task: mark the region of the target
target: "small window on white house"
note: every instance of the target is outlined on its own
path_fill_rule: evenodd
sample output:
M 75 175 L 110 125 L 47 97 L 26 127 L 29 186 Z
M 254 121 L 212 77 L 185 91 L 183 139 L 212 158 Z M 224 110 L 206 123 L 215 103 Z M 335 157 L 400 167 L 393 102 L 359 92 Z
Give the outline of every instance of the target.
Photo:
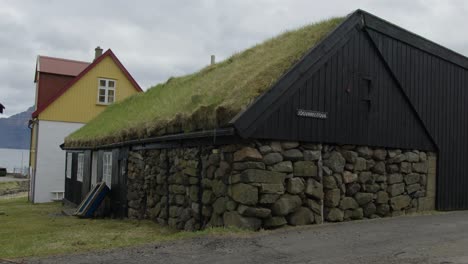
M 116 82 L 115 80 L 103 79 L 98 79 L 99 88 L 98 89 L 98 103 L 101 104 L 110 104 L 114 102 L 115 100 L 115 96 Z
M 84 155 L 83 153 L 79 153 L 78 155 L 77 168 L 77 181 L 81 182 L 83 181 L 84 165 Z
M 72 153 L 67 153 L 66 162 L 66 178 L 71 179 L 72 169 Z
M 112 180 L 112 152 L 104 152 L 103 155 L 103 180 L 109 188 L 111 188 Z

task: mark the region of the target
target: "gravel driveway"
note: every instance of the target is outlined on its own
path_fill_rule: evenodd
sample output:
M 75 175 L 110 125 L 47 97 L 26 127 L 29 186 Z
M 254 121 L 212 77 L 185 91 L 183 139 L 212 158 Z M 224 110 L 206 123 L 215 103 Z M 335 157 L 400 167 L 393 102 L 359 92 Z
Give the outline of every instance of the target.
M 76 255 L 57 256 L 45 259 L 29 259 L 27 263 L 186 263 L 298 263 L 445 263 L 468 263 L 468 210 L 459 212 L 439 213 L 429 215 L 411 216 L 359 221 L 336 224 L 328 224 L 261 232 L 247 237 L 206 237 L 173 242 L 147 245 L 139 247 L 87 253 Z

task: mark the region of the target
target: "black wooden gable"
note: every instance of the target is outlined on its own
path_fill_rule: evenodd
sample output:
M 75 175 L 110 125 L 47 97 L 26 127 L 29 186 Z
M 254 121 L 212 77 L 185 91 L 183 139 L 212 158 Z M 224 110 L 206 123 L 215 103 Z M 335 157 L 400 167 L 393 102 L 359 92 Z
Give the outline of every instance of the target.
M 468 141 L 465 135 L 468 129 L 468 107 L 466 103 L 468 96 L 468 58 L 454 52 L 363 11 L 359 10 L 349 16 L 343 23 L 316 46 L 269 90 L 231 121 L 239 135 L 245 138 L 264 138 L 378 146 L 402 148 L 432 150 L 438 152 L 437 183 L 437 205 L 440 210 L 468 209 L 468 178 L 464 175 L 468 168 Z

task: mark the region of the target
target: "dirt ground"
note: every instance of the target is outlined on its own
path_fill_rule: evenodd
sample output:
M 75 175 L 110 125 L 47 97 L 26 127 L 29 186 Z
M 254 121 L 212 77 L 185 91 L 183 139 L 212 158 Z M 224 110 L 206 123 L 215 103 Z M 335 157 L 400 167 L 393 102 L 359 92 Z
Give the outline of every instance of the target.
M 152 244 L 139 247 L 111 250 L 100 252 L 91 252 L 74 255 L 57 256 L 40 259 L 27 259 L 24 263 L 163 263 L 243 263 L 365 263 L 468 263 L 468 210 L 459 212 L 439 213 L 423 215 L 359 221 L 293 228 L 286 228 L 274 231 L 265 231 L 244 237 L 207 237 L 183 240 L 175 242 Z

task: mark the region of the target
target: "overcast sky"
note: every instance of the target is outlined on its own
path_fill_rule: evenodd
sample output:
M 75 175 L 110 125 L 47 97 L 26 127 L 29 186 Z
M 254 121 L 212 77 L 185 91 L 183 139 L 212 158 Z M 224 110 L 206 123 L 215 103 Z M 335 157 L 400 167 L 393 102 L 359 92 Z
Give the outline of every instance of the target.
M 42 1 L 0 0 L 0 100 L 7 108 L 4 117 L 23 111 L 34 104 L 35 88 L 33 80 L 37 55 L 43 55 L 89 61 L 93 59 L 95 46 L 99 45 L 105 49 L 112 49 L 144 90 L 169 78 L 193 72 L 207 65 L 212 53 L 220 60 L 284 31 L 333 16 L 343 16 L 358 8 L 363 9 L 458 52 L 468 56 L 468 36 L 467 32 L 468 18 L 468 1 L 429 1 L 401 0 L 381 1 L 363 0 L 323 1 L 300 0 L 296 1 L 258 0 L 244 0 L 218 1 L 214 0 L 158 1 L 104 1 L 92 0 L 68 1 L 62 0 Z

